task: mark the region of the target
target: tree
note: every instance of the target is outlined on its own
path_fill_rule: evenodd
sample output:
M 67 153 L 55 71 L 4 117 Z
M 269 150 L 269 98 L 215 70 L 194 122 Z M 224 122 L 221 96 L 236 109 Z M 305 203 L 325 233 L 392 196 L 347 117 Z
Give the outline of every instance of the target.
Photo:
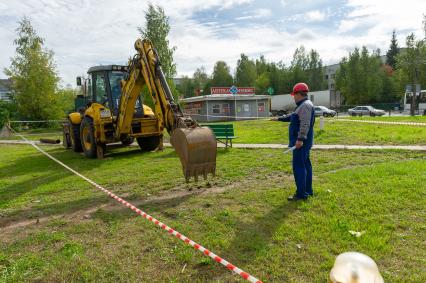
M 17 47 L 15 57 L 11 58 L 11 63 L 10 67 L 5 69 L 5 73 L 12 81 L 12 92 L 17 104 L 18 111 L 23 118 L 37 120 L 56 119 L 62 117 L 63 113 L 58 105 L 56 90 L 59 79 L 53 59 L 53 51 L 43 48 L 44 41 L 36 32 L 27 18 L 23 18 L 20 22 L 16 30 L 18 38 L 13 41 Z
M 293 85 L 299 82 L 307 82 L 307 75 L 305 71 L 307 70 L 309 62 L 308 55 L 307 57 L 306 52 L 304 46 L 300 46 L 300 47 L 296 49 L 293 55 L 293 58 L 291 63 L 290 70 L 292 76 L 291 85 Z
M 144 27 L 138 27 L 138 30 L 142 36 L 142 38 L 151 40 L 158 53 L 161 63 L 162 68 L 165 75 L 169 80 L 173 78 L 176 73 L 176 65 L 173 60 L 173 54 L 177 47 L 169 47 L 169 41 L 167 38 L 170 30 L 169 19 L 165 14 L 164 10 L 159 6 L 155 6 L 149 2 L 148 10 L 145 14 L 145 18 L 146 22 Z
M 265 94 L 265 93 L 270 85 L 270 81 L 269 76 L 267 72 L 264 72 L 264 73 L 257 77 L 256 82 L 255 80 L 256 94 Z
M 254 62 L 248 58 L 245 54 L 241 54 L 241 58 L 237 61 L 237 65 L 235 77 L 235 82 L 237 86 L 242 87 L 249 87 L 254 85 L 257 76 L 256 71 L 256 66 Z
M 193 81 L 195 89 L 195 91 L 198 95 L 202 95 L 200 94 L 204 93 L 204 88 L 208 82 L 209 80 L 209 78 L 205 71 L 205 68 L 203 67 L 199 68 L 197 68 L 193 75 Z
M 400 53 L 397 57 L 397 67 L 401 69 L 405 73 L 408 80 L 405 84 L 411 84 L 412 91 L 414 92 L 416 84 L 426 85 L 426 44 L 425 40 L 416 41 L 414 34 L 410 34 L 406 39 L 406 49 Z M 413 95 L 410 112 L 411 116 L 415 114 L 416 96 Z
M 322 61 L 318 52 L 312 49 L 309 54 L 308 61 L 308 66 L 306 71 L 307 73 L 307 82 L 309 86 L 311 91 L 315 91 L 322 90 L 326 87 L 326 83 L 324 77 L 324 73 L 323 68 Z
M 336 74 L 336 86 L 339 89 L 347 104 L 363 104 L 379 102 L 391 102 L 395 100 L 395 85 L 392 78 L 393 74 L 392 69 L 386 68 L 386 66 L 381 63 L 380 56 L 380 51 L 378 50 L 370 54 L 366 47 L 362 47 L 361 51 L 356 47 L 353 52 L 350 53 L 348 58 L 343 58 L 340 64 L 340 68 Z
M 213 87 L 227 87 L 232 85 L 233 83 L 233 79 L 231 74 L 230 73 L 230 69 L 226 62 L 222 61 L 219 61 L 215 63 L 211 85 Z
M 309 53 L 307 54 L 304 46 L 301 46 L 295 50 L 289 71 L 290 73 L 291 79 L 289 83 L 291 87 L 295 84 L 299 82 L 306 82 L 309 86 L 311 91 L 321 90 L 326 87 L 326 82 L 324 78 L 323 70 L 322 61 L 318 52 L 312 49 L 311 49 Z
M 65 87 L 67 88 L 62 88 L 57 91 L 57 104 L 60 109 L 61 109 L 62 113 L 68 113 L 74 109 L 74 101 L 78 92 L 82 90 L 80 89 L 74 89 L 70 86 Z
M 396 34 L 395 29 L 392 34 L 392 37 L 390 47 L 386 54 L 386 64 L 390 65 L 393 69 L 396 69 L 396 56 L 398 55 L 399 51 L 398 45 L 396 37 Z
M 259 59 L 256 59 L 255 63 L 256 67 L 256 71 L 258 76 L 259 76 L 265 73 L 270 71 L 270 64 L 267 63 L 265 58 L 264 55 L 261 55 Z
M 12 102 L 8 102 L 1 100 L 0 101 L 0 130 L 1 130 L 5 122 L 6 122 L 15 118 L 17 118 L 17 110 L 16 103 Z
M 182 79 L 181 83 L 178 85 L 177 86 L 178 91 L 186 98 L 195 96 L 195 86 L 193 80 L 186 76 L 185 75 Z

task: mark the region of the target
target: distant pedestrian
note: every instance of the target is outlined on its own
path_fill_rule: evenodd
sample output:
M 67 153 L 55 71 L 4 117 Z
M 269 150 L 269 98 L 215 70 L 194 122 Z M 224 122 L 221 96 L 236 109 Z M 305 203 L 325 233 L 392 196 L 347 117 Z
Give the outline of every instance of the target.
M 289 147 L 295 146 L 296 148 L 293 152 L 293 158 L 292 162 L 293 170 L 296 186 L 296 193 L 288 198 L 289 201 L 306 200 L 309 196 L 313 196 L 312 181 L 312 167 L 310 159 L 310 150 L 313 144 L 313 128 L 315 121 L 314 105 L 308 98 L 309 87 L 304 83 L 297 83 L 293 88 L 293 92 L 291 93 L 297 106 L 293 113 L 277 118 L 270 119 L 276 121 L 289 122 Z

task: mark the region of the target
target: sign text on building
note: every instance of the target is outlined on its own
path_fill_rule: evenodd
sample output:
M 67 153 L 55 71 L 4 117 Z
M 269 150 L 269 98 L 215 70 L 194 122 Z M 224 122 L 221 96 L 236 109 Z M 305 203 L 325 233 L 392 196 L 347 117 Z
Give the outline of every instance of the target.
M 230 87 L 211 87 L 211 95 L 254 95 L 255 93 L 255 88 L 253 87 L 239 87 L 234 86 Z

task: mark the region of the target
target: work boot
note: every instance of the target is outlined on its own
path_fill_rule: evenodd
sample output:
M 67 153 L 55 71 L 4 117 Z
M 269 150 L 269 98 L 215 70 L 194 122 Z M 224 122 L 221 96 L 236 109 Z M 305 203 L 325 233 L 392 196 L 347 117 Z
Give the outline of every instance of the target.
M 306 199 L 308 198 L 300 198 L 295 194 L 293 195 L 288 197 L 287 200 L 290 201 L 307 200 Z

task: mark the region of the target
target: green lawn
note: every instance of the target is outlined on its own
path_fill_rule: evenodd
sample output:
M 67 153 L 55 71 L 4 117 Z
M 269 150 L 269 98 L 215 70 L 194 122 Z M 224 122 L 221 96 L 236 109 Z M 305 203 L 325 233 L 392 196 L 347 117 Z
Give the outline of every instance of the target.
M 315 144 L 322 144 L 370 145 L 426 145 L 426 127 L 419 126 L 376 124 L 354 123 L 326 118 L 325 123 L 324 131 L 319 131 L 319 119 L 317 118 L 315 129 Z M 265 120 L 253 120 L 249 121 L 225 122 L 234 124 L 235 133 L 238 137 L 233 143 L 273 143 L 284 144 L 288 143 L 288 123 L 277 122 Z M 21 131 L 29 140 L 38 140 L 41 138 L 58 139 L 62 140 L 61 128 L 42 129 L 37 129 Z M 426 123 L 426 117 L 421 116 L 409 117 L 396 117 L 347 117 L 344 119 L 354 119 L 384 121 L 401 121 L 422 122 Z M 168 141 L 168 136 L 165 130 L 165 141 Z M 8 139 L 20 139 L 18 136 L 14 136 Z
M 426 123 L 426 116 L 393 116 L 383 115 L 385 116 L 375 117 L 364 116 L 360 117 L 351 117 L 353 116 L 347 117 L 338 117 L 344 119 L 364 120 L 383 121 L 388 121 L 407 122 Z
M 291 172 L 291 156 L 282 154 L 282 150 L 260 150 L 218 149 L 217 177 L 206 182 L 185 184 L 179 161 L 171 148 L 160 152 L 143 153 L 129 148 L 116 149 L 103 160 L 87 160 L 83 156 L 55 147 L 44 147 L 55 157 L 132 202 L 140 208 L 266 282 L 325 282 L 336 255 L 346 251 L 357 251 L 365 253 L 375 259 L 386 282 L 426 282 L 426 161 L 424 153 L 401 151 L 316 151 L 312 153 L 315 197 L 306 202 L 288 203 L 285 198 L 293 193 L 294 187 Z M 139 282 L 222 282 L 243 281 L 225 268 L 109 199 L 102 193 L 27 146 L 4 146 L 0 147 L 0 228 L 30 219 L 31 225 L 0 230 L 0 282 L 38 281 L 43 282 Z M 366 231 L 360 238 L 350 236 L 349 230 Z M 34 224 L 37 218 L 41 219 L 39 224 Z
M 359 145 L 426 145 L 426 127 L 416 126 L 394 125 L 355 123 L 326 118 L 324 124 L 324 131 L 319 131 L 319 119 L 317 118 L 315 126 L 315 144 L 336 144 Z M 233 143 L 271 143 L 288 144 L 288 123 L 265 120 L 254 120 L 250 121 L 226 122 L 234 124 L 235 135 L 239 137 Z

